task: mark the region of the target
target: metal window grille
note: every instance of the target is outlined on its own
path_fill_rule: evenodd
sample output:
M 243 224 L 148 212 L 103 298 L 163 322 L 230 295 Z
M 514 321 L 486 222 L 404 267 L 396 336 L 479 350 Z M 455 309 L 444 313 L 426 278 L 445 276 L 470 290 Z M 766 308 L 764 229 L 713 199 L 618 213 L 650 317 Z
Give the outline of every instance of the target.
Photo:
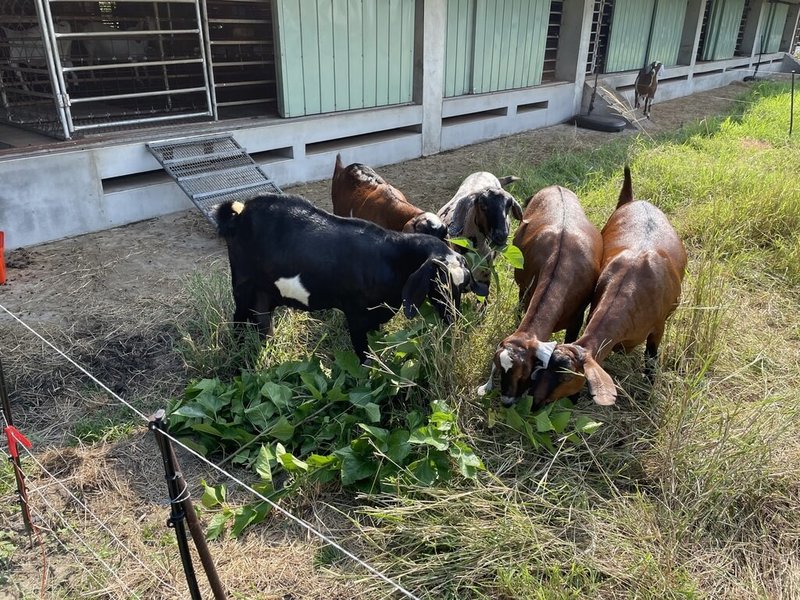
M 277 114 L 271 0 L 124 0 L 87 2 L 82 0 L 0 0 L 0 120 L 58 137 L 67 138 L 100 130 L 116 130 L 173 121 Z
M 711 11 L 713 4 L 712 0 L 708 0 L 706 4 L 703 16 L 699 41 L 697 52 L 697 61 L 702 61 L 703 52 L 704 52 L 710 16 Z
M 737 56 L 750 56 L 750 49 L 743 49 L 742 47 L 745 29 L 752 8 L 750 0 L 745 0 L 743 13 L 738 33 L 735 54 Z
M 563 1 L 553 0 L 551 4 L 549 21 L 542 76 L 542 83 L 551 82 L 556 80 L 556 67 L 561 24 L 563 9 Z
M 605 71 L 605 61 L 607 53 L 609 35 L 613 11 L 614 4 L 613 0 L 596 0 L 594 8 L 591 32 L 591 40 L 586 69 L 586 74 L 593 74 L 596 67 L 601 73 Z

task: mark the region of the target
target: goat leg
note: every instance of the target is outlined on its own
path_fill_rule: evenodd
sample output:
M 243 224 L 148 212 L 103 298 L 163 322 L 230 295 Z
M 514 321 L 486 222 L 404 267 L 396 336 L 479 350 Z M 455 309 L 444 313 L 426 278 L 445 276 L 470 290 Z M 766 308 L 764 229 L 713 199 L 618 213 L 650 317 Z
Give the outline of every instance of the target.
M 646 340 L 645 359 L 645 365 L 644 372 L 651 384 L 654 384 L 657 366 L 658 348 L 664 332 L 663 326 L 657 330 L 651 333 Z

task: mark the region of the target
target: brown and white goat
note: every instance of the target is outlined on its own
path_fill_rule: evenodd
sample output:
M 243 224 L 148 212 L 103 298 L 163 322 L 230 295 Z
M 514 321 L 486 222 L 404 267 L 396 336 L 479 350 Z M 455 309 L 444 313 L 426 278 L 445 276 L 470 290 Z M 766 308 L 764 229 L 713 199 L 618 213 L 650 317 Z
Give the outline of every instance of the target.
M 482 260 L 482 265 L 472 271 L 477 280 L 488 285 L 491 277 L 490 269 L 494 258 L 494 247 L 501 247 L 506 245 L 509 232 L 509 211 L 518 220 L 522 219 L 522 208 L 510 193 L 504 190 L 503 186 L 520 179 L 512 176 L 499 178 L 488 172 L 477 172 L 470 175 L 464 180 L 453 198 L 438 211 L 438 215 L 446 226 L 450 237 L 465 237 L 471 241 Z
M 617 206 L 602 231 L 604 249 L 601 273 L 595 290 L 588 322 L 583 335 L 572 344 L 559 344 L 554 348 L 547 366 L 535 375 L 532 390 L 533 401 L 540 403 L 575 394 L 588 382 L 590 394 L 598 405 L 614 405 L 617 395 L 614 383 L 601 365 L 613 349 L 621 349 L 628 352 L 646 340 L 645 362 L 647 375 L 652 379 L 658 347 L 663 336 L 666 320 L 677 306 L 687 259 L 683 244 L 664 214 L 649 202 L 633 200 L 630 172 L 626 166 L 624 182 Z
M 644 98 L 643 114 L 650 120 L 650 115 L 652 102 L 658 87 L 658 80 L 664 69 L 663 64 L 659 61 L 654 61 L 638 73 L 635 83 L 635 88 L 634 92 L 635 98 L 634 108 L 640 107 L 640 99 Z
M 515 271 L 515 278 L 520 290 L 520 305 L 528 308 L 517 330 L 503 340 L 496 349 L 489 381 L 477 390 L 481 396 L 491 389 L 493 374 L 500 371 L 501 398 L 504 405 L 509 406 L 528 391 L 532 383 L 532 375 L 537 367 L 546 365 L 556 344 L 547 340 L 553 332 L 566 329 L 566 342 L 573 342 L 577 337 L 599 275 L 603 249 L 601 234 L 587 219 L 576 195 L 571 191 L 559 186 L 551 186 L 540 191 L 529 200 L 513 242 L 522 251 L 524 258 L 523 269 Z
M 425 233 L 444 240 L 448 230 L 438 216 L 430 212 L 426 212 L 410 203 L 402 192 L 388 183 L 371 168 L 362 164 L 354 163 L 346 167 L 342 165 L 341 155 L 337 153 L 331 191 L 334 214 L 339 216 L 360 218 L 370 221 L 390 230 L 412 233 Z

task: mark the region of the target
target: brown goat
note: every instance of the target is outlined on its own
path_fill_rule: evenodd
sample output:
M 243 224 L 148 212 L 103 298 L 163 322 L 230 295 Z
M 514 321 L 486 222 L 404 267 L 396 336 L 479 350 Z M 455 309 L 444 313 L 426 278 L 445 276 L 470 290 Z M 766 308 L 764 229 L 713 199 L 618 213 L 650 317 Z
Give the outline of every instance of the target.
M 648 66 L 642 69 L 638 74 L 635 83 L 635 88 L 634 92 L 635 98 L 634 108 L 640 107 L 640 98 L 644 98 L 643 114 L 650 120 L 650 115 L 652 102 L 658 87 L 658 79 L 664 69 L 662 63 L 658 61 L 654 61 Z
M 390 230 L 412 233 L 425 233 L 444 240 L 447 230 L 438 215 L 424 211 L 411 204 L 399 190 L 388 183 L 371 168 L 357 162 L 343 168 L 341 156 L 337 153 L 331 191 L 334 214 L 339 216 L 360 218 L 370 221 Z
M 666 320 L 677 306 L 687 259 L 683 244 L 665 216 L 658 208 L 645 201 L 633 201 L 630 171 L 626 166 L 624 182 L 617 206 L 602 231 L 604 249 L 601 273 L 595 292 L 587 325 L 583 335 L 573 344 L 559 344 L 554 348 L 547 367 L 536 374 L 532 388 L 534 400 L 538 403 L 576 394 L 587 380 L 593 400 L 600 405 L 613 405 L 616 399 L 616 388 L 611 378 L 600 366 L 613 349 L 621 349 L 628 352 L 646 340 L 646 373 L 652 379 L 658 347 L 663 336 Z
M 601 234 L 587 219 L 577 197 L 573 192 L 559 186 L 551 186 L 540 191 L 529 200 L 513 242 L 523 252 L 524 268 L 515 272 L 515 279 L 520 289 L 520 305 L 527 310 L 517 330 L 500 343 L 495 353 L 489 381 L 477 391 L 482 396 L 492 387 L 492 375 L 499 369 L 501 376 L 501 398 L 504 405 L 510 406 L 530 389 L 534 367 L 546 365 L 555 344 L 547 341 L 553 332 L 566 329 L 566 342 L 573 342 L 577 337 L 599 275 L 603 249 Z

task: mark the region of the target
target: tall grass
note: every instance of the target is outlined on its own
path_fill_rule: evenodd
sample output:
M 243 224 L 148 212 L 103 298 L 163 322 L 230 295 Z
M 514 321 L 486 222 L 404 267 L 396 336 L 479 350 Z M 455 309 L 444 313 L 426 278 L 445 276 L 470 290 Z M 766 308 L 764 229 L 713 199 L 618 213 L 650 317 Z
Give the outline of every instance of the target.
M 437 384 L 421 393 L 459 408 L 461 426 L 487 467 L 478 484 L 459 481 L 444 489 L 413 488 L 404 494 L 361 497 L 352 517 L 353 543 L 364 557 L 423 598 L 800 598 L 800 296 L 800 178 L 798 174 L 798 138 L 787 137 L 788 95 L 773 83 L 753 88 L 730 118 L 695 124 L 667 138 L 616 141 L 590 152 L 555 156 L 539 165 L 496 165 L 494 170 L 519 174 L 524 180 L 517 193 L 524 199 L 543 186 L 556 183 L 575 189 L 594 223 L 601 225 L 616 205 L 624 162 L 632 165 L 635 196 L 649 199 L 666 212 L 685 241 L 690 258 L 680 306 L 669 323 L 661 351 L 661 370 L 653 386 L 641 374 L 643 350 L 609 357 L 605 365 L 622 389 L 614 409 L 596 408 L 584 395 L 576 410 L 606 425 L 578 444 L 557 444 L 554 455 L 534 448 L 513 431 L 488 424 L 486 409 L 473 392 L 486 376 L 494 347 L 518 323 L 515 288 L 510 269 L 503 269 L 486 307 L 465 307 L 466 317 L 453 327 L 431 326 L 424 359 Z M 232 310 L 223 285 L 206 277 L 195 292 L 200 307 L 184 328 L 184 357 L 199 371 L 230 368 L 226 322 Z M 310 350 L 348 343 L 341 320 L 321 324 L 303 313 L 291 312 L 280 318 L 274 338 L 243 363 L 254 367 Z M 364 578 L 368 598 L 389 593 L 378 583 Z M 400 316 L 386 327 L 391 332 L 404 324 Z

